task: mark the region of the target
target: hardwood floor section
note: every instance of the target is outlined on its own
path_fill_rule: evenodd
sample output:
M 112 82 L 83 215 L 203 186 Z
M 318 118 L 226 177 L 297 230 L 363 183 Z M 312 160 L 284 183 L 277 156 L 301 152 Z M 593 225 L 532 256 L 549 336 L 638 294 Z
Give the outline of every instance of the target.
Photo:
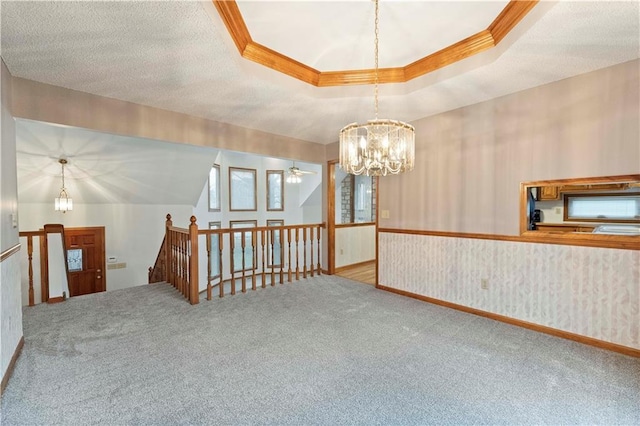
M 338 276 L 350 279 L 364 283 L 368 284 L 375 285 L 375 260 L 366 264 L 353 266 L 336 273 Z

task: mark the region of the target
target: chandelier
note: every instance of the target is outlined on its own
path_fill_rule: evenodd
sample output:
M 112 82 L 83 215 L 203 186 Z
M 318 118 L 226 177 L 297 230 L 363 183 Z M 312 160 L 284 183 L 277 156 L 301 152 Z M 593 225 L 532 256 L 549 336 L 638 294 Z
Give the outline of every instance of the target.
M 62 169 L 62 185 L 59 196 L 55 198 L 55 211 L 62 211 L 64 214 L 67 211 L 73 210 L 73 200 L 69 197 L 65 187 L 65 178 L 64 174 L 65 166 L 68 163 L 66 159 L 59 159 Z
M 339 144 L 340 148 L 339 165 L 345 172 L 356 175 L 364 174 L 368 176 L 385 176 L 389 174 L 396 174 L 412 170 L 414 166 L 415 154 L 415 131 L 413 126 L 400 121 L 385 119 L 378 119 L 378 73 L 379 63 L 378 59 L 379 17 L 379 0 L 375 0 L 375 46 L 374 50 L 375 62 L 375 87 L 374 92 L 375 120 L 370 120 L 365 124 L 352 123 L 344 127 L 340 132 Z

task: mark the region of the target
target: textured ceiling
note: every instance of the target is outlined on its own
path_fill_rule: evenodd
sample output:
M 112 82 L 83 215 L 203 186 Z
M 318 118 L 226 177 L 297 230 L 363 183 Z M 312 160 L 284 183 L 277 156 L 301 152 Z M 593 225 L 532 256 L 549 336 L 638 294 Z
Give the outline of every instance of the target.
M 14 2 L 2 0 L 2 57 L 13 75 L 65 87 L 324 144 L 337 141 L 338 130 L 348 123 L 373 118 L 373 89 L 368 87 L 315 88 L 240 58 L 211 2 L 99 2 Z M 557 3 L 540 2 L 498 47 L 402 85 L 386 85 L 381 88 L 380 117 L 409 121 L 638 58 L 640 33 L 639 6 L 637 1 L 611 2 L 562 1 Z M 360 51 L 373 53 L 366 18 L 372 15 L 372 2 L 263 2 L 240 2 L 242 13 L 263 20 L 254 26 L 269 29 L 263 37 L 274 37 L 274 29 L 283 29 L 279 42 L 285 51 L 309 53 L 311 62 L 337 64 L 351 57 L 357 62 L 367 57 L 351 54 Z M 467 17 L 451 19 L 455 5 L 470 6 L 456 2 L 398 2 L 381 3 L 381 53 L 397 51 L 410 57 L 424 45 L 429 50 L 448 44 L 449 30 L 459 36 L 452 23 L 433 29 L 440 22 L 468 23 Z M 336 25 L 345 26 L 344 16 L 353 16 L 353 25 L 348 26 L 351 36 L 336 31 L 317 34 L 310 28 L 331 27 L 337 13 L 341 16 Z M 498 6 L 494 3 L 472 2 L 472 10 L 489 9 Z M 325 45 L 326 52 L 311 49 L 311 41 Z M 413 14 L 413 20 L 405 21 L 403 8 Z M 441 21 L 433 11 L 448 9 Z M 472 25 L 486 26 L 486 17 L 482 17 Z M 406 43 L 408 38 L 412 40 L 407 50 L 394 47 Z M 352 40 L 359 44 L 350 47 L 345 44 Z

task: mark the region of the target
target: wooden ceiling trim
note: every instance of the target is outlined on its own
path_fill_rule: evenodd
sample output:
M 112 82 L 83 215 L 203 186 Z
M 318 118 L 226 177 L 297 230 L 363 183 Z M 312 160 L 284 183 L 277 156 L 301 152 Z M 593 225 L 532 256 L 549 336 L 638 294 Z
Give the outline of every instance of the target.
M 250 34 L 243 19 L 237 3 L 233 1 L 212 0 L 214 5 L 223 21 L 237 48 L 241 55 L 243 54 L 248 43 L 252 41 Z
M 312 85 L 318 86 L 320 72 L 306 65 L 269 48 L 254 42 L 249 42 L 241 56 L 247 59 L 290 76 Z
M 343 86 L 371 84 L 375 83 L 375 69 L 367 69 L 365 70 L 356 70 L 338 71 L 320 72 L 320 78 L 317 87 Z M 378 70 L 378 80 L 380 84 L 391 83 L 401 83 L 407 81 L 403 68 L 383 68 Z
M 444 67 L 489 49 L 495 46 L 494 38 L 488 30 L 484 30 L 476 34 L 408 65 L 405 68 L 406 77 L 407 81 Z
M 374 84 L 375 80 L 375 70 L 371 69 L 321 72 L 274 50 L 253 41 L 236 2 L 232 0 L 212 0 L 242 57 L 290 76 L 317 87 L 323 87 Z M 540 0 L 511 0 L 486 30 L 481 31 L 465 39 L 403 67 L 387 68 L 379 69 L 378 80 L 380 84 L 391 83 L 404 83 L 494 47 L 514 28 Z
M 539 0 L 526 1 L 516 0 L 511 0 L 494 21 L 490 24 L 488 28 L 497 44 L 520 22 L 539 1 Z

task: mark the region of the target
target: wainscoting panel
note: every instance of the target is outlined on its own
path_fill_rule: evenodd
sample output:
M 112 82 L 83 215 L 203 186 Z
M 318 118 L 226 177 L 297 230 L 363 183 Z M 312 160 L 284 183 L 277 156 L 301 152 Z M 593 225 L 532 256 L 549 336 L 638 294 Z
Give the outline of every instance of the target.
M 385 286 L 581 335 L 634 348 L 640 348 L 640 251 L 556 245 L 390 233 L 382 232 L 379 236 L 379 283 Z M 482 288 L 482 279 L 486 279 L 487 289 Z

